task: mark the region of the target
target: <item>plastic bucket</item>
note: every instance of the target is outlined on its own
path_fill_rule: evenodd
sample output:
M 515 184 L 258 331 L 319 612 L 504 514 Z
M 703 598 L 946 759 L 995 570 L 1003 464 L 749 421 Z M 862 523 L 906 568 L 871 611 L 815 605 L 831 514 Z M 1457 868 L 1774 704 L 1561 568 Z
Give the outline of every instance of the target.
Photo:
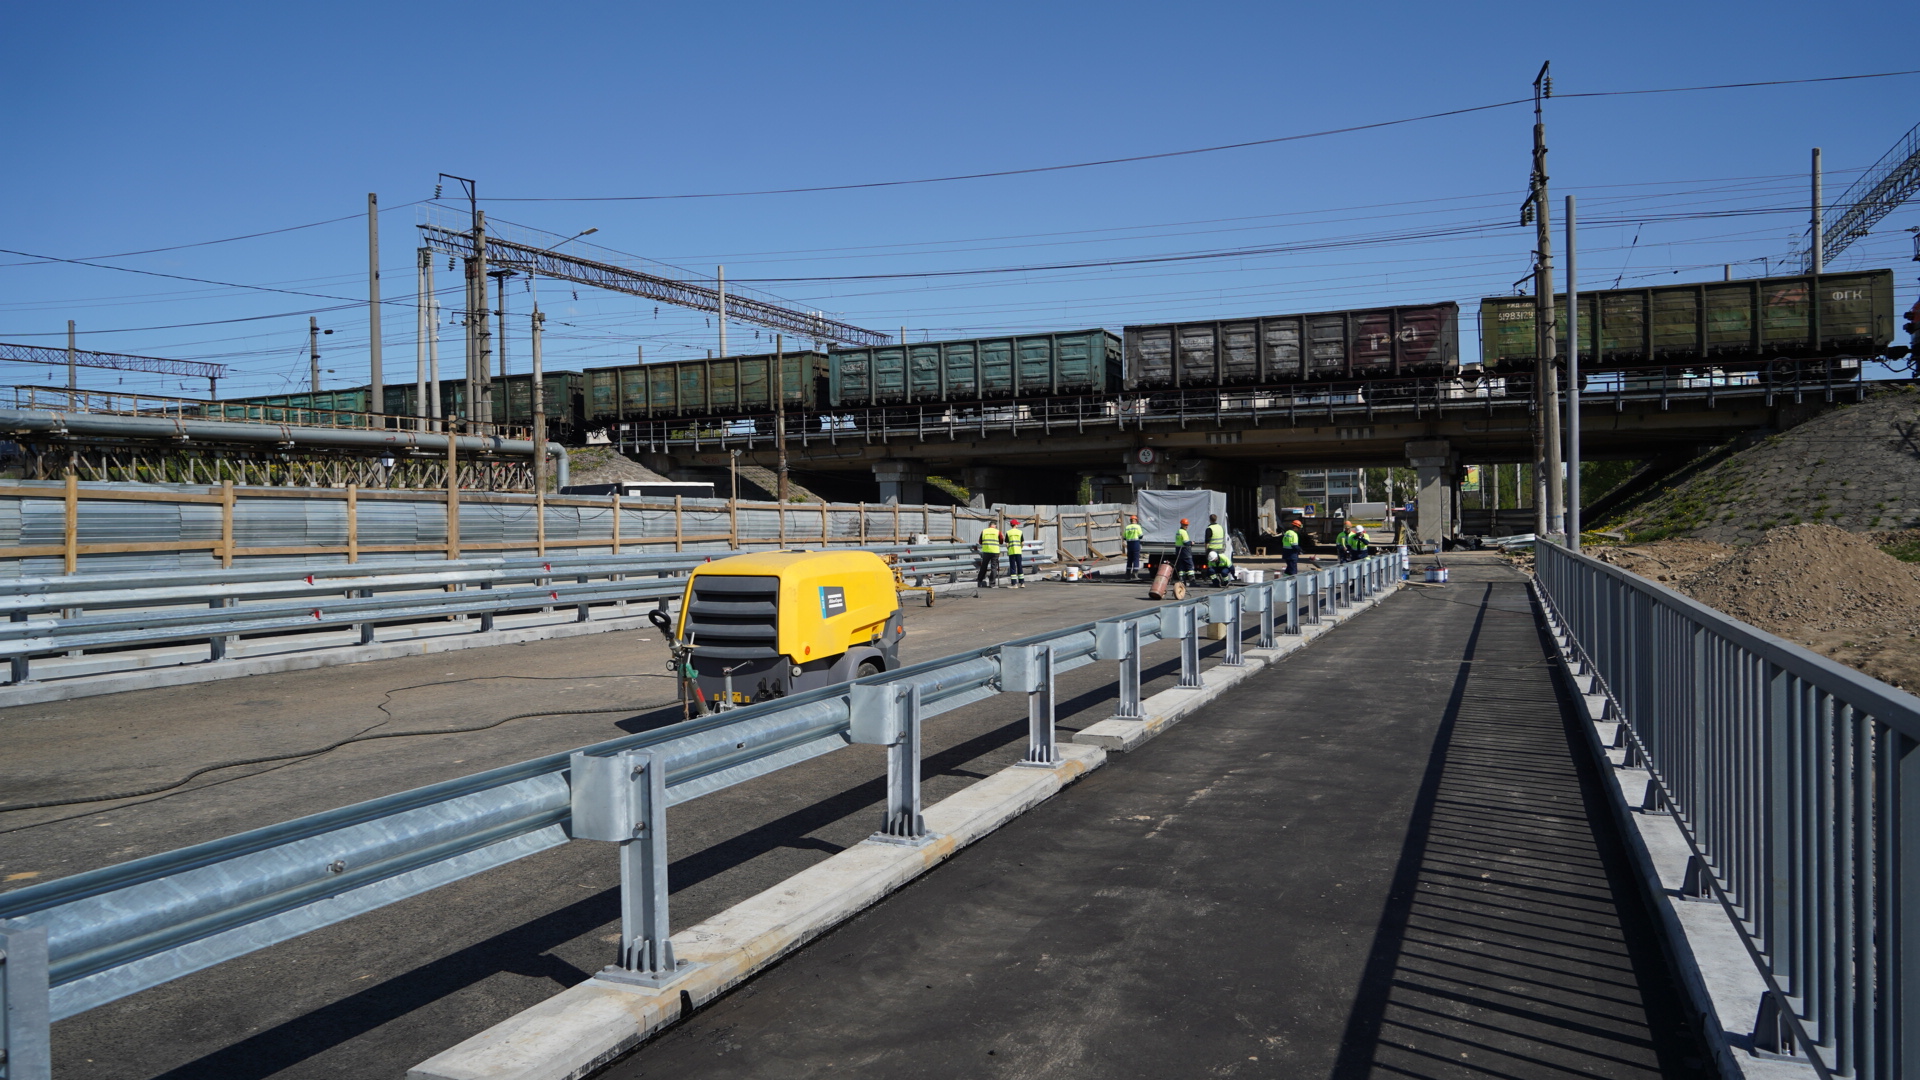
M 1242 581 L 1249 584 L 1258 584 L 1267 582 L 1267 570 L 1247 569 L 1239 572 Z
M 1424 580 L 1429 583 L 1447 583 L 1449 570 L 1445 567 L 1432 567 L 1425 570 Z
M 1069 566 L 1064 568 L 1063 573 L 1063 580 L 1070 582 L 1077 582 L 1082 580 L 1082 571 L 1080 567 L 1076 566 Z

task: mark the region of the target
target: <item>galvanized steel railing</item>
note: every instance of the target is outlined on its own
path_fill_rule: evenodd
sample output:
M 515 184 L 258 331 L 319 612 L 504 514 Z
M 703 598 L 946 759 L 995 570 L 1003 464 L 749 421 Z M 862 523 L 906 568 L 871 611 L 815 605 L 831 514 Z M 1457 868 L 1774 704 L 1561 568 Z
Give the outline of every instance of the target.
M 1569 639 L 1585 692 L 1605 695 L 1612 718 L 1620 720 L 1628 765 L 1644 765 L 1652 775 L 1643 809 L 1672 813 L 1693 850 L 1685 891 L 1690 898 L 1724 903 L 1767 986 L 1752 1040 L 1759 1051 L 1806 1058 L 1827 1076 L 1920 1079 L 1920 753 L 1920 699 L 1597 560 L 1544 543 L 1536 548 L 1539 593 L 1551 620 Z
M 1242 615 L 1257 613 L 1261 645 L 1400 581 L 1403 562 L 1391 553 L 1291 578 L 1233 589 L 910 666 L 851 683 L 739 708 L 125 863 L 0 894 L 0 1050 L 6 1051 L 4 1080 L 43 1080 L 48 1074 L 48 1023 L 580 837 L 622 841 L 623 932 L 619 960 L 605 976 L 658 985 L 676 976 L 666 921 L 664 809 L 858 742 L 889 744 L 889 798 L 878 839 L 911 845 L 929 841 L 919 814 L 919 722 L 1005 691 L 1028 693 L 1032 725 L 1028 763 L 1054 764 L 1053 676 L 1097 660 L 1119 660 L 1122 719 L 1140 719 L 1141 647 L 1156 640 L 1182 640 L 1181 685 L 1201 685 L 1200 635 L 1203 622 L 1229 623 L 1224 663 L 1240 663 Z
M 574 606 L 577 621 L 588 621 L 590 605 L 677 598 L 685 584 L 677 579 L 715 556 L 710 553 L 459 560 L 440 563 L 359 564 L 121 575 L 81 575 L 0 581 L 0 656 L 10 660 L 12 684 L 30 680 L 32 657 L 95 649 L 206 641 L 210 660 L 224 659 L 232 642 L 242 635 L 359 628 L 361 645 L 375 642 L 379 625 L 472 616 L 478 632 L 491 631 L 499 614 Z M 862 549 L 897 556 L 905 575 L 959 574 L 974 564 L 965 544 L 885 545 Z

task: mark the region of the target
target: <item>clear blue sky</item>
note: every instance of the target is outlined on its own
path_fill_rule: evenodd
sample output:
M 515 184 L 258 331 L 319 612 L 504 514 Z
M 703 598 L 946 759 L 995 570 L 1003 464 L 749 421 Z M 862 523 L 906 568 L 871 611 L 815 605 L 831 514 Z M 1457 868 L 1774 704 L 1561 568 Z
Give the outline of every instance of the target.
M 386 298 L 412 301 L 414 227 L 441 171 L 479 178 L 483 197 L 648 195 L 856 183 L 1057 164 L 1309 132 L 1522 98 L 1541 60 L 1552 59 L 1559 94 L 1920 69 L 1920 5 L 1870 2 L 1825 9 L 1785 3 L 1607 4 L 479 4 L 10 4 L 4 11 L 7 168 L 0 175 L 0 247 L 70 259 L 186 244 L 358 214 L 369 190 L 381 195 Z M 633 202 L 483 202 L 491 217 L 563 236 L 596 226 L 602 257 L 646 256 L 710 276 L 716 264 L 766 290 L 872 328 L 941 336 L 1457 299 L 1504 293 L 1526 271 L 1531 235 L 1515 221 L 1528 170 L 1531 109 L 1513 108 L 1223 153 L 994 179 L 827 193 Z M 1920 77 L 1550 102 L 1554 196 L 1574 192 L 1593 221 L 1805 206 L 1808 148 L 1824 147 L 1832 198 L 1920 118 Z M 365 223 L 352 219 L 255 239 L 102 260 L 118 267 L 346 298 L 316 299 L 0 256 L 0 341 L 63 344 L 66 319 L 80 322 L 82 347 L 226 362 L 238 373 L 222 392 L 273 393 L 304 382 L 307 312 L 365 297 Z M 1798 211 L 1595 226 L 1582 235 L 1586 285 L 1718 278 L 1722 262 L 1747 275 L 1786 255 L 1806 223 Z M 704 355 L 714 335 L 705 317 L 548 282 L 550 367 Z M 1095 261 L 1367 237 L 1365 244 L 1156 265 L 856 281 L 830 277 Z M 1909 204 L 1833 264 L 1895 268 L 1903 306 L 1914 296 Z M 363 307 L 323 311 L 329 386 L 365 381 L 367 320 Z M 413 314 L 389 306 L 384 325 L 389 382 L 413 379 Z M 204 393 L 204 386 L 129 375 L 126 388 Z M 516 318 L 508 363 L 526 370 L 525 319 Z M 730 332 L 731 352 L 766 348 L 744 325 Z M 47 382 L 48 372 L 11 365 L 4 382 Z M 442 364 L 458 366 L 459 329 L 448 328 Z M 82 384 L 111 388 L 121 376 L 94 372 Z

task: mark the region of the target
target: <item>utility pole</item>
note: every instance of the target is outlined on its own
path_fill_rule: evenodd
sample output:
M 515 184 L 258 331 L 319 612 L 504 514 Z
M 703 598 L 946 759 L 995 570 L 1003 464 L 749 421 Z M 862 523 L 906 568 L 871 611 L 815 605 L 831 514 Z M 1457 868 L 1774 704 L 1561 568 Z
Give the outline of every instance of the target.
M 423 247 L 422 253 L 425 258 L 426 317 L 429 328 L 427 341 L 428 357 L 428 371 L 426 393 L 422 403 L 423 414 L 431 419 L 431 430 L 443 429 L 439 358 L 438 319 L 440 308 L 435 289 L 431 251 Z
M 470 425 L 477 417 L 482 421 L 492 421 L 491 401 L 492 353 L 491 331 L 488 315 L 487 274 L 484 212 L 473 211 L 474 254 L 476 302 L 469 317 L 477 320 L 475 335 L 477 347 L 477 377 L 479 381 L 479 397 L 477 404 L 470 391 L 469 398 L 468 418 Z
M 1536 404 L 1536 533 L 1545 536 L 1564 529 L 1564 494 L 1562 489 L 1559 402 L 1556 367 L 1557 339 L 1554 300 L 1546 144 L 1542 102 L 1551 95 L 1550 61 L 1543 64 L 1534 82 L 1535 123 L 1534 128 L 1533 201 L 1537 240 L 1535 283 L 1535 324 L 1537 345 Z
M 384 414 L 384 392 L 380 298 L 379 250 L 377 194 L 369 193 L 367 197 L 369 277 L 369 323 L 370 413 Z
M 724 265 L 719 265 L 717 269 L 718 312 L 717 317 L 719 358 L 725 358 L 727 354 L 726 297 Z
M 784 335 L 776 334 L 774 395 L 775 399 L 775 431 L 777 451 L 777 499 L 783 505 L 789 501 L 789 479 L 784 406 Z
M 1566 525 L 1569 551 L 1580 551 L 1581 517 L 1581 447 L 1579 349 L 1579 302 L 1576 262 L 1576 211 L 1575 196 L 1567 195 L 1565 210 L 1565 246 L 1569 349 L 1567 357 L 1567 488 Z
M 541 343 L 544 315 L 538 308 L 536 297 L 531 317 L 532 413 L 532 439 L 534 446 L 534 484 L 538 500 L 543 500 L 546 489 L 546 421 Z M 540 524 L 544 528 L 543 519 Z
M 1816 275 L 1824 273 L 1824 248 L 1822 232 L 1823 226 L 1822 155 L 1821 148 L 1816 147 L 1812 149 L 1811 162 L 1811 272 Z
M 425 246 L 417 249 L 416 298 L 416 329 L 415 430 L 427 431 L 427 341 L 430 331 L 429 299 L 430 293 L 428 282 L 431 269 L 431 252 Z
M 67 388 L 70 392 L 68 396 L 68 409 L 76 409 L 75 400 L 76 395 L 71 392 L 77 390 L 77 367 L 76 324 L 74 320 L 68 320 L 67 347 Z
M 507 279 L 513 274 L 507 270 L 500 270 L 491 272 L 496 281 L 495 290 L 495 313 L 498 317 L 500 330 L 498 345 L 499 375 L 504 379 L 508 373 L 508 323 L 506 311 Z
M 320 356 L 318 346 L 318 336 L 317 317 L 310 315 L 309 324 L 311 383 L 310 392 L 317 399 L 309 402 L 310 407 L 318 407 L 317 397 L 321 388 Z

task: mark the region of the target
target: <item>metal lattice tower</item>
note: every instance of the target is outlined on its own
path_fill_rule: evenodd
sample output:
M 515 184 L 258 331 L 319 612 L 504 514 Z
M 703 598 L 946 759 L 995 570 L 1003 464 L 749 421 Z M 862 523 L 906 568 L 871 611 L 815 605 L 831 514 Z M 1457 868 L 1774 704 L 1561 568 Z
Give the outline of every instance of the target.
M 1920 124 L 1911 129 L 1877 162 L 1856 180 L 1835 204 L 1822 233 L 1823 255 L 1828 264 L 1856 240 L 1867 236 L 1873 227 L 1901 204 L 1920 192 Z M 1801 259 L 1803 274 L 1812 270 L 1812 245 L 1810 234 Z
M 73 350 L 72 359 L 74 366 L 212 379 L 226 378 L 229 370 L 226 365 L 82 350 Z M 62 348 L 0 343 L 0 361 L 12 361 L 56 367 L 66 366 L 69 362 L 69 351 Z
M 500 238 L 490 233 L 486 238 L 486 262 L 489 267 L 533 273 L 545 278 L 563 280 L 717 314 L 723 310 L 727 319 L 755 324 L 812 340 L 864 345 L 889 344 L 891 336 L 835 320 L 817 313 L 797 311 L 760 298 L 728 290 L 723 296 L 717 287 L 667 277 L 606 262 L 586 259 Z M 424 245 L 438 252 L 459 256 L 473 255 L 473 234 L 430 224 L 419 225 Z

